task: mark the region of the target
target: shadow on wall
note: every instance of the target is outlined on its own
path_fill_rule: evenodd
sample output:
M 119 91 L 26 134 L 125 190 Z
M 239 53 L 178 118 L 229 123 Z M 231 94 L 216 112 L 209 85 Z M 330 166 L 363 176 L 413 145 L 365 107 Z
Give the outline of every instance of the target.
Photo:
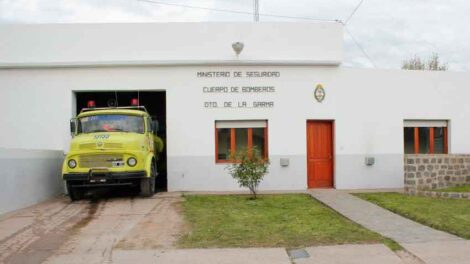
M 63 193 L 63 186 L 61 178 L 61 168 L 64 155 L 62 151 L 50 150 L 34 150 L 12 149 L 4 149 L 0 148 L 0 177 L 2 180 L 0 187 L 0 214 L 1 214 L 32 205 Z

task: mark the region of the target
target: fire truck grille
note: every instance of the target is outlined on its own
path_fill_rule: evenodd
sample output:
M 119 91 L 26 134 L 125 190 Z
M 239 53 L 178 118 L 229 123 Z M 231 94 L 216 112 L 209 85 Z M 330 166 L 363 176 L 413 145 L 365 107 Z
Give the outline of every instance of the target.
M 82 150 L 92 150 L 96 148 L 96 144 L 94 143 L 84 143 L 79 145 L 81 151 Z
M 108 168 L 113 167 L 113 162 L 123 161 L 123 155 L 119 154 L 99 154 L 97 155 L 81 155 L 79 158 L 79 166 L 82 168 L 92 168 L 103 167 Z
M 122 143 L 104 143 L 102 147 L 100 147 L 95 143 L 84 143 L 79 145 L 80 150 L 86 150 L 105 149 L 122 149 L 123 146 Z
M 107 149 L 119 149 L 123 147 L 122 143 L 104 143 L 104 148 Z

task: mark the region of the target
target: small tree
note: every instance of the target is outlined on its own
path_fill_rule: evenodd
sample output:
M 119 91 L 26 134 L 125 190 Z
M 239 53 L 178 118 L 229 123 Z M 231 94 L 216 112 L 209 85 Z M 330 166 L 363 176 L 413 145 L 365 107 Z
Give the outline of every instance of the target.
M 405 61 L 403 61 L 402 65 L 402 69 L 407 70 L 418 70 L 439 71 L 446 71 L 448 68 L 447 64 L 442 64 L 439 59 L 439 55 L 437 53 L 433 53 L 431 57 L 430 57 L 428 61 L 423 60 L 417 56 L 415 54 L 415 57 Z
M 239 183 L 240 187 L 244 187 L 249 189 L 253 199 L 257 199 L 257 191 L 258 187 L 264 176 L 268 171 L 269 161 L 264 159 L 261 154 L 259 150 L 255 147 L 248 149 L 243 149 L 239 151 L 234 154 L 232 154 L 232 158 L 235 162 L 228 165 L 227 168 L 232 177 Z

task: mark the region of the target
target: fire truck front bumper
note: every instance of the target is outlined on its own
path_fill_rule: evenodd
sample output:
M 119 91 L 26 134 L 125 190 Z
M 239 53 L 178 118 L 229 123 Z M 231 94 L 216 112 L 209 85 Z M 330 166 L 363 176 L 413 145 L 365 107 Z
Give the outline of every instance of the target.
M 146 171 L 118 172 L 95 172 L 91 171 L 88 173 L 74 173 L 64 174 L 63 178 L 70 186 L 75 187 L 91 187 L 114 186 L 127 186 L 136 185 L 140 184 L 140 180 L 146 177 Z

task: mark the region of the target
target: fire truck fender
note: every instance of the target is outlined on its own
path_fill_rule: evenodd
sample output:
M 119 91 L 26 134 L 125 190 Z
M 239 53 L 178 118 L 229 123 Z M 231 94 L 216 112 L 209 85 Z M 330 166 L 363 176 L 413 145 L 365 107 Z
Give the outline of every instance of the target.
M 151 167 L 152 163 L 155 163 L 155 158 L 153 154 L 154 153 L 149 153 L 149 155 L 147 155 L 145 165 L 146 176 L 149 177 L 151 177 Z M 156 167 L 156 164 L 155 165 Z

